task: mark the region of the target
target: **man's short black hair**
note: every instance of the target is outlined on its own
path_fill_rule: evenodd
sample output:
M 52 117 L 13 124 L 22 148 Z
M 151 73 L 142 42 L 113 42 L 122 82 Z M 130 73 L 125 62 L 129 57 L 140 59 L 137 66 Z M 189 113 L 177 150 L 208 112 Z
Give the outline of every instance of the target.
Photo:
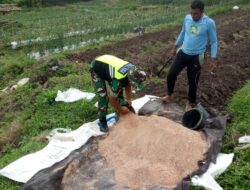
M 204 6 L 205 6 L 203 1 L 201 0 L 193 0 L 191 5 L 191 9 L 197 9 L 197 8 L 201 10 L 202 12 L 204 10 Z

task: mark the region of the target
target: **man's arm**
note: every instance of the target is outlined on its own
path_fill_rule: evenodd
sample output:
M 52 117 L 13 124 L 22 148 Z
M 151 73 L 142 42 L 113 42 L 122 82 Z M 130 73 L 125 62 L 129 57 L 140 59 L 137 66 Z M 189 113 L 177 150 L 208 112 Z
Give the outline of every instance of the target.
M 175 45 L 173 49 L 172 50 L 172 55 L 175 56 L 178 48 L 180 47 L 184 40 L 185 34 L 185 29 L 186 31 L 185 26 L 185 20 L 186 20 L 185 18 L 183 25 L 182 24 L 182 29 L 175 43 Z
M 121 83 L 117 79 L 113 79 L 111 85 L 111 95 L 107 96 L 109 97 L 109 101 L 110 103 L 119 114 L 124 114 L 129 113 L 129 109 L 127 107 L 123 106 L 120 105 L 117 99 L 119 93 L 121 93 L 122 89 Z
M 120 106 L 119 102 L 118 102 L 117 98 L 111 95 L 109 96 L 107 97 L 109 97 L 109 101 L 110 103 L 116 111 L 120 114 L 124 114 L 129 113 L 129 109 L 128 108 L 124 106 Z
M 130 107 L 132 104 L 132 91 L 131 84 L 129 81 L 128 84 L 125 88 L 125 94 L 127 101 Z
M 179 46 L 183 43 L 185 34 L 185 21 L 182 26 L 182 29 L 175 43 L 175 46 Z
M 209 23 L 208 28 L 208 35 L 211 47 L 211 59 L 209 63 L 209 69 L 211 72 L 215 69 L 217 65 L 217 61 L 216 61 L 218 45 L 217 38 L 216 26 L 214 21 L 212 19 Z
M 209 23 L 208 27 L 208 31 L 209 39 L 211 46 L 211 58 L 216 59 L 217 53 L 218 44 L 217 41 L 217 35 L 215 22 L 212 19 Z

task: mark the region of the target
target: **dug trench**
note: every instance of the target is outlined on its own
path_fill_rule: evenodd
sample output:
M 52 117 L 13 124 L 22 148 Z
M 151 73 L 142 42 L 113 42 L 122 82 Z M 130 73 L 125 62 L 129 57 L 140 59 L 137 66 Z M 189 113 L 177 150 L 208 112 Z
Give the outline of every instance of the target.
M 235 91 L 241 88 L 244 83 L 250 78 L 250 57 L 248 56 L 250 44 L 250 12 L 241 10 L 239 11 L 232 11 L 214 18 L 217 26 L 218 42 L 219 49 L 218 54 L 218 65 L 213 74 L 208 71 L 208 66 L 206 63 L 209 59 L 210 52 L 206 52 L 207 58 L 205 64 L 203 64 L 201 74 L 197 95 L 197 101 L 202 103 L 209 112 L 215 115 L 224 113 L 230 98 Z M 166 95 L 166 72 L 161 74 L 161 78 L 158 78 L 157 74 L 159 70 L 170 56 L 170 53 L 176 39 L 181 29 L 181 26 L 177 26 L 158 32 L 145 34 L 142 36 L 138 36 L 131 39 L 124 40 L 111 45 L 100 48 L 92 49 L 76 55 L 72 55 L 67 58 L 73 61 L 81 61 L 89 63 L 97 56 L 104 54 L 111 54 L 127 60 L 136 65 L 147 73 L 148 78 L 145 89 L 136 93 L 134 97 L 140 97 L 146 94 L 161 96 Z M 175 87 L 175 101 L 184 106 L 186 100 L 188 87 L 185 69 L 177 79 Z M 144 51 L 148 46 L 152 46 L 150 51 Z

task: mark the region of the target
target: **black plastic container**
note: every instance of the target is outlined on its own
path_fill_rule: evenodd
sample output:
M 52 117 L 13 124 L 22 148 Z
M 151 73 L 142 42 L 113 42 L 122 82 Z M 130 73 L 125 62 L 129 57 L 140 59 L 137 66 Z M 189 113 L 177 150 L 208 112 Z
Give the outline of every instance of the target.
M 186 127 L 193 130 L 199 130 L 205 127 L 205 120 L 204 113 L 200 110 L 196 108 L 194 108 L 190 110 L 186 112 L 185 112 L 182 118 L 182 124 Z

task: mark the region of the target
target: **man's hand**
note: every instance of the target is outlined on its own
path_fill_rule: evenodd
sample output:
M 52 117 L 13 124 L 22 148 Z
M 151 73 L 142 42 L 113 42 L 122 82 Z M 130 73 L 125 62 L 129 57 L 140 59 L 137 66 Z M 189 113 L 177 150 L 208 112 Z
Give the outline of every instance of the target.
M 118 112 L 120 113 L 118 114 L 124 115 L 130 112 L 131 111 L 127 108 L 129 107 L 123 106 L 122 105 Z
M 173 57 L 175 57 L 178 49 L 178 46 L 174 46 L 174 47 L 171 51 L 172 58 Z
M 132 100 L 127 100 L 129 108 L 131 105 L 132 107 Z
M 217 66 L 217 61 L 215 59 L 211 59 L 209 62 L 209 66 L 208 64 L 209 68 L 209 72 L 211 72 L 212 73 Z

